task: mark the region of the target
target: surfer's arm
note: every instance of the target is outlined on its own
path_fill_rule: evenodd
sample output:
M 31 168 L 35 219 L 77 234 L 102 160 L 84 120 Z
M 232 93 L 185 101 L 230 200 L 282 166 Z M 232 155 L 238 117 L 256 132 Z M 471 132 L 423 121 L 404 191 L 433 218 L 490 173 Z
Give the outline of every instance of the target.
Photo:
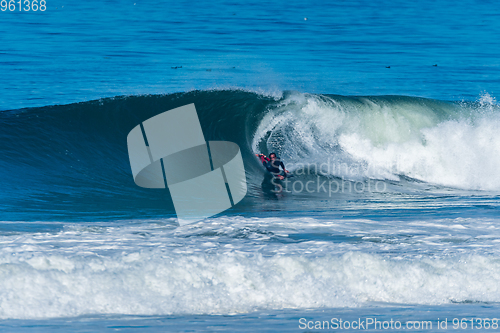
M 263 154 L 256 154 L 256 156 L 260 158 L 261 162 L 264 163 L 270 160 Z
M 283 162 L 280 162 L 280 166 L 281 166 L 285 173 L 289 173 L 288 169 L 287 171 L 286 169 Z

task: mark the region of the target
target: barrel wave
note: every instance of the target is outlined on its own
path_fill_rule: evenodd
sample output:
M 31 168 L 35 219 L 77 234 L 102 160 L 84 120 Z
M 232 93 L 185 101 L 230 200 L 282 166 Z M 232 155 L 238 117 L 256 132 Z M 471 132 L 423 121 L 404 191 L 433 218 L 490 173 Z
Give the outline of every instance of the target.
M 133 184 L 126 148 L 126 134 L 138 123 L 163 111 L 195 102 L 206 139 L 234 141 L 241 147 L 250 186 L 248 197 L 240 206 L 252 205 L 252 198 L 260 196 L 263 170 L 253 153 L 277 151 L 293 172 L 309 164 L 319 165 L 328 161 L 330 166 L 317 173 L 321 177 L 354 180 L 377 179 L 410 187 L 412 183 L 425 183 L 433 186 L 467 190 L 496 191 L 500 190 L 500 138 L 497 134 L 500 127 L 500 113 L 494 99 L 486 94 L 476 102 L 448 102 L 403 96 L 353 97 L 287 92 L 277 95 L 266 95 L 240 90 L 198 91 L 165 95 L 117 97 L 74 104 L 6 111 L 1 112 L 0 150 L 0 176 L 2 180 L 2 212 L 10 219 L 25 219 L 35 211 L 48 219 L 61 217 L 75 219 L 97 216 L 111 218 L 144 216 L 173 216 L 174 212 L 168 192 L 142 189 Z
M 0 217 L 0 318 L 45 318 L 116 314 L 153 315 L 188 314 L 238 314 L 262 310 L 348 308 L 393 304 L 424 305 L 500 303 L 500 266 L 498 202 L 500 157 L 500 110 L 492 96 L 485 94 L 475 102 L 451 102 L 401 96 L 347 96 L 311 94 L 287 91 L 275 96 L 240 90 L 214 90 L 150 96 L 125 96 L 72 104 L 0 112 Z M 126 137 L 133 127 L 159 113 L 194 102 L 206 141 L 231 141 L 239 144 L 245 166 L 249 194 L 230 210 L 200 222 L 178 226 L 168 189 L 145 189 L 134 185 L 129 163 Z M 294 174 L 292 190 L 279 192 L 254 154 L 277 152 Z M 298 191 L 301 182 L 315 189 L 333 182 L 363 185 L 375 181 L 386 191 L 337 193 Z

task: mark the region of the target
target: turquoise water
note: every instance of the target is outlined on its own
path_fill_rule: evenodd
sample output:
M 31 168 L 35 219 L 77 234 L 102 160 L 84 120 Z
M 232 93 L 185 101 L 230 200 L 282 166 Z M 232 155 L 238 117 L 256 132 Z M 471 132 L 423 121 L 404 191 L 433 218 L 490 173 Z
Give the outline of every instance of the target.
M 484 318 L 497 318 L 500 299 L 500 199 L 500 115 L 498 103 L 500 9 L 492 2 L 425 1 L 421 2 L 264 3 L 116 2 L 77 2 L 49 1 L 45 12 L 0 12 L 0 330 L 8 332 L 37 331 L 308 331 L 301 323 L 343 318 L 351 322 L 372 317 L 384 321 L 430 321 L 433 327 L 401 328 L 427 332 L 445 330 L 437 324 L 447 317 L 449 330 L 453 330 L 453 318 L 468 319 L 466 330 L 477 329 Z M 235 141 L 241 148 L 248 185 L 247 197 L 232 209 L 204 221 L 179 228 L 169 192 L 136 187 L 132 179 L 126 144 L 127 133 L 137 124 L 161 112 L 195 102 L 205 139 Z M 295 177 L 289 183 L 273 184 L 253 154 L 277 152 Z

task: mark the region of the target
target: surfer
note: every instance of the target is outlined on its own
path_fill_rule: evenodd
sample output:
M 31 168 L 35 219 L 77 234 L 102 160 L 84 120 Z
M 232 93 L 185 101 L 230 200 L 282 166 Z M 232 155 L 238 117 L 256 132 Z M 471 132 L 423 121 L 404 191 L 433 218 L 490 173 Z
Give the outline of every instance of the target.
M 289 172 L 285 167 L 283 162 L 277 157 L 275 153 L 271 153 L 268 158 L 263 154 L 256 154 L 257 157 L 259 157 L 265 168 L 277 178 L 281 180 L 287 177 L 287 173 L 289 173 Z M 281 172 L 280 167 L 283 169 L 283 173 Z

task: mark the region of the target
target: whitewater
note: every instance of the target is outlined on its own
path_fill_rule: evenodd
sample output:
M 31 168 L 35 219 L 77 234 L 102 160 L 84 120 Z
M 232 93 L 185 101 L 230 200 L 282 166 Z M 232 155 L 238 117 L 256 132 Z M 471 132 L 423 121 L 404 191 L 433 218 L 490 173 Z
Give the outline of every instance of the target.
M 60 232 L 2 236 L 0 311 L 2 318 L 44 318 L 102 314 L 164 315 L 175 314 L 237 314 L 261 310 L 357 307 L 368 304 L 385 303 L 437 305 L 465 302 L 496 303 L 500 299 L 498 249 L 500 234 L 497 219 L 444 219 L 431 221 L 377 222 L 368 219 L 336 220 L 312 218 L 260 218 L 222 217 L 187 227 L 176 228 L 174 220 L 151 220 L 106 224 L 102 223 L 67 225 Z M 473 243 L 474 251 L 467 251 Z

